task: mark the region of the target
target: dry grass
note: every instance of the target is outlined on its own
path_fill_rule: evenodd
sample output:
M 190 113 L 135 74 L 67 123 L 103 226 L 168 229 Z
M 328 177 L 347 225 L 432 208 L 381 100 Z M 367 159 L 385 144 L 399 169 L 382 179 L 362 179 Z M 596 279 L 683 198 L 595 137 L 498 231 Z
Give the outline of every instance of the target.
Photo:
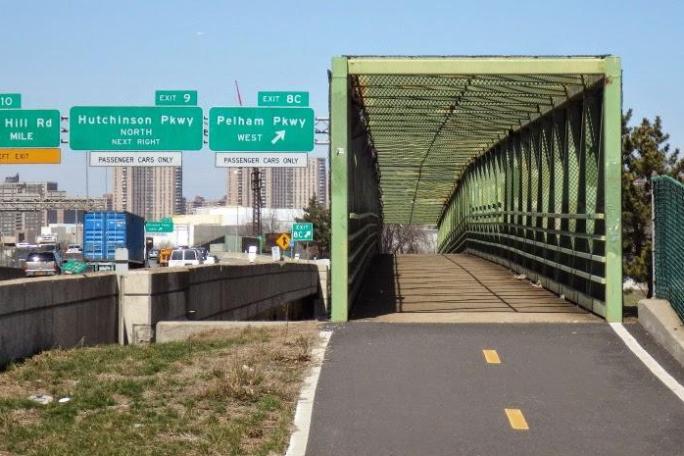
M 0 374 L 0 455 L 196 455 L 267 455 L 283 453 L 289 437 L 294 408 L 304 373 L 310 362 L 310 352 L 318 333 L 316 326 L 291 325 L 287 333 L 280 328 L 215 331 L 196 337 L 188 342 L 125 347 L 109 346 L 45 352 Z M 48 405 L 40 405 L 27 399 L 31 394 L 50 394 L 56 401 Z M 55 402 L 61 397 L 71 397 L 65 405 Z
M 646 291 L 639 289 L 633 290 L 627 290 L 623 292 L 623 302 L 625 307 L 637 307 L 639 301 L 646 298 Z

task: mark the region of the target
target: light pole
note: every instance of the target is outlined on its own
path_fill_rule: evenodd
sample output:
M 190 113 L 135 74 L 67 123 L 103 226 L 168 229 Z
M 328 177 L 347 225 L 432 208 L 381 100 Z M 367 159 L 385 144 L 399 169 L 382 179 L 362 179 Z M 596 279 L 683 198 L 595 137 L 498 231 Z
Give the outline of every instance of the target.
M 240 207 L 236 197 L 236 216 L 235 233 L 235 237 L 234 241 L 235 245 L 235 251 L 236 253 L 240 253 L 238 249 L 239 224 L 239 215 Z M 235 169 L 231 171 L 237 181 L 237 176 L 239 172 L 239 169 Z
M 0 230 L 0 264 L 1 266 L 5 266 L 6 256 L 5 258 L 4 238 L 3 234 Z
M 239 220 L 240 206 L 236 205 L 236 214 L 235 235 L 235 253 L 239 253 L 238 247 L 239 227 Z

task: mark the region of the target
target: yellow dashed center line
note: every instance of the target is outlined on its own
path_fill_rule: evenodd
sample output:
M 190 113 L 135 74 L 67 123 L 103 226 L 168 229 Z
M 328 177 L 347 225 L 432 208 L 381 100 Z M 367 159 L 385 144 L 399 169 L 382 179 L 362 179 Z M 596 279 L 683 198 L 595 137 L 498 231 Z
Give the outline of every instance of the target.
M 482 350 L 485 359 L 488 364 L 501 364 L 501 361 L 499 356 L 496 350 L 488 349 L 486 349 Z
M 516 408 L 505 408 L 504 410 L 510 425 L 513 430 L 524 431 L 529 431 L 529 426 L 521 410 Z M 499 355 L 495 349 L 483 349 L 482 352 L 486 362 L 489 364 L 501 364 L 501 360 Z
M 505 411 L 507 417 L 509 421 L 510 425 L 513 430 L 517 430 L 526 431 L 530 429 L 525 418 L 521 410 L 519 409 L 510 409 L 506 408 Z

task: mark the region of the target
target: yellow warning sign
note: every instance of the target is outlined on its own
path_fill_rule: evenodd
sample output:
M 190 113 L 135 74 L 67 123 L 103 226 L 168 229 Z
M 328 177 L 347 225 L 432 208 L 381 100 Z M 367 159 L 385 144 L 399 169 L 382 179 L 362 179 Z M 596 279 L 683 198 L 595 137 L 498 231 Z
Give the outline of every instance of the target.
M 8 148 L 6 149 L 0 149 L 0 164 L 57 164 L 61 163 L 61 150 L 58 148 Z
M 278 246 L 282 249 L 284 250 L 288 250 L 289 248 L 291 239 L 289 233 L 282 233 L 275 241 Z

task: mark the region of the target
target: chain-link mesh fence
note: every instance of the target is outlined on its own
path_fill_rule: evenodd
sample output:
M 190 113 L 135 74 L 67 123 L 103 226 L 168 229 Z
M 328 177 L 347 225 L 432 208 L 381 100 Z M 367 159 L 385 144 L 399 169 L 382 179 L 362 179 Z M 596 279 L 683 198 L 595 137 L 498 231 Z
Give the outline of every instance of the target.
M 684 321 L 684 272 L 682 268 L 684 260 L 684 186 L 669 176 L 657 176 L 652 179 L 654 204 L 655 248 L 655 291 L 658 298 L 665 299 L 669 301 L 680 318 Z

